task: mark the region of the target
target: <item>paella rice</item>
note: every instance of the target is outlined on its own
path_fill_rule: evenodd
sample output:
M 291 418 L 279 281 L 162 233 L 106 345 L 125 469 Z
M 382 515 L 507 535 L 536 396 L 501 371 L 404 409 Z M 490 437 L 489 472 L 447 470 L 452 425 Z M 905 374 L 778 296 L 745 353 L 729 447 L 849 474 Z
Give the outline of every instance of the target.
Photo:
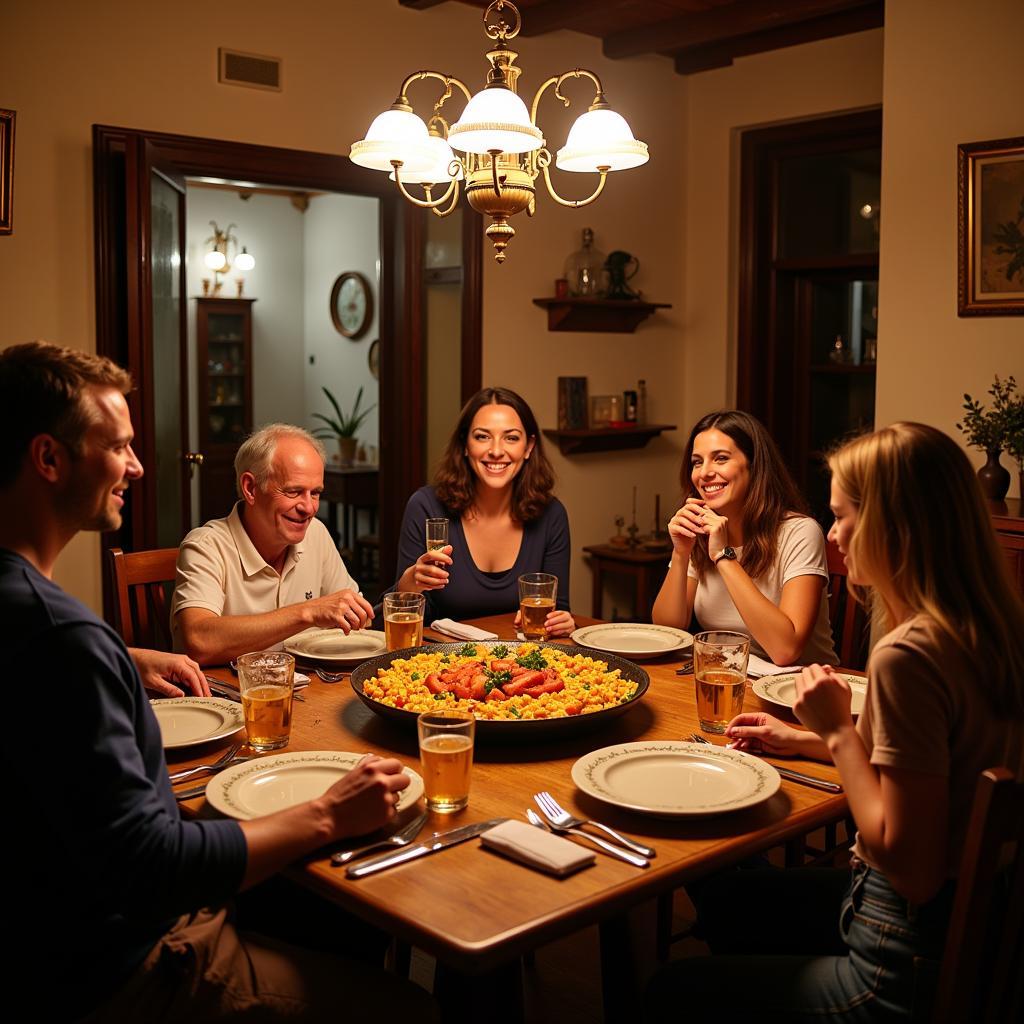
M 415 713 L 454 709 L 470 711 L 480 720 L 533 720 L 583 715 L 608 709 L 634 698 L 639 684 L 621 677 L 619 669 L 610 670 L 606 662 L 585 655 L 527 643 L 511 651 L 501 645 L 491 648 L 467 644 L 454 653 L 426 652 L 395 660 L 388 669 L 380 669 L 362 685 L 365 695 L 383 704 Z

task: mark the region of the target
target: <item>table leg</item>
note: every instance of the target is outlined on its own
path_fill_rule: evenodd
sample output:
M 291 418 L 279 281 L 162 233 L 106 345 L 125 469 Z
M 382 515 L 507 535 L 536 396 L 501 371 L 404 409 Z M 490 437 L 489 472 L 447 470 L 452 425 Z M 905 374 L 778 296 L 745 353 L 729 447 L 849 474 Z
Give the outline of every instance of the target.
M 599 927 L 603 1008 L 605 1024 L 631 1020 L 636 1017 L 640 994 L 636 978 L 633 944 L 631 940 L 628 918 L 624 915 L 603 921 Z
M 466 975 L 438 961 L 435 973 L 434 995 L 441 1007 L 443 1021 L 447 1024 L 475 1024 L 485 1017 L 489 1024 L 522 1024 L 524 1017 L 522 974 L 521 962 L 518 960 L 480 975 Z

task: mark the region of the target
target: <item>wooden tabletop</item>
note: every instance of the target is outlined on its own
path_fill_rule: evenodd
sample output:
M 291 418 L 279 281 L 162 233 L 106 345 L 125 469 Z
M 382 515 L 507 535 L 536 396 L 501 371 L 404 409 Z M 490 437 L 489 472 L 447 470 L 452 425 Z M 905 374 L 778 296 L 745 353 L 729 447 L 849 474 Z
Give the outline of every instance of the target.
M 604 746 L 631 741 L 685 739 L 698 729 L 692 676 L 676 676 L 679 658 L 669 656 L 642 663 L 651 680 L 649 691 L 634 707 L 596 732 L 554 742 L 530 745 L 491 745 L 477 737 L 469 807 L 455 815 L 433 815 L 425 829 L 440 830 L 501 816 L 522 820 L 535 792 L 548 789 L 564 807 L 585 818 L 596 818 L 658 849 L 650 869 L 642 870 L 600 854 L 593 866 L 561 881 L 496 855 L 474 840 L 358 881 L 351 881 L 322 854 L 291 870 L 303 883 L 375 925 L 435 955 L 444 962 L 468 974 L 489 970 L 553 939 L 615 915 L 679 885 L 846 815 L 846 798 L 783 780 L 779 793 L 755 808 L 711 817 L 671 821 L 619 810 L 578 792 L 570 777 L 571 766 L 582 755 Z M 328 685 L 314 676 L 303 703 L 295 703 L 290 750 L 341 750 L 394 756 L 418 769 L 416 729 L 407 730 L 370 712 L 354 694 L 347 679 Z M 833 766 L 788 759 L 779 761 L 831 781 L 839 781 Z M 504 638 L 513 638 L 512 615 L 474 621 Z M 188 813 L 212 814 L 201 798 L 183 806 Z M 748 690 L 745 709 L 759 709 L 762 702 Z M 200 761 L 172 760 L 171 769 Z M 228 670 L 210 674 L 231 680 Z M 776 715 L 781 709 L 762 705 Z

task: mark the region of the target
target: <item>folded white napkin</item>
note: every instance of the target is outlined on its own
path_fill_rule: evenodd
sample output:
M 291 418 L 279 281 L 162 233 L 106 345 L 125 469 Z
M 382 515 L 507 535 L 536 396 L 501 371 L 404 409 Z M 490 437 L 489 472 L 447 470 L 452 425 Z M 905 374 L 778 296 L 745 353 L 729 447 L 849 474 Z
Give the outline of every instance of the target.
M 294 687 L 299 687 L 308 685 L 310 682 L 310 676 L 306 674 L 297 671 L 294 672 L 293 681 Z
M 595 862 L 595 854 L 584 849 L 570 841 L 520 821 L 509 820 L 482 834 L 482 844 L 512 859 L 559 877 L 563 877 Z
M 748 658 L 748 666 L 747 673 L 750 678 L 758 678 L 768 675 L 794 672 L 798 672 L 803 667 L 799 665 L 789 666 L 778 666 L 771 662 L 760 658 L 752 654 Z
M 474 641 L 495 640 L 499 638 L 496 633 L 489 632 L 470 625 L 446 618 L 431 622 L 431 629 L 461 640 Z

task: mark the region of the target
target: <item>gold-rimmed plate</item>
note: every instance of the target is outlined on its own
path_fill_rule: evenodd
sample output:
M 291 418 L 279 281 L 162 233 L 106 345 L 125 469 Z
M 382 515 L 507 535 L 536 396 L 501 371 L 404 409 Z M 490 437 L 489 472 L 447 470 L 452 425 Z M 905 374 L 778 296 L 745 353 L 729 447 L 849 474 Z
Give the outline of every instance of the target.
M 243 709 L 240 703 L 223 698 L 186 696 L 186 697 L 150 700 L 150 703 L 161 731 L 164 749 L 177 749 L 224 738 L 235 733 L 244 727 Z
M 779 673 L 762 677 L 752 682 L 752 691 L 759 697 L 767 702 L 791 710 L 796 699 L 795 673 Z M 867 678 L 863 675 L 847 673 L 836 673 L 847 682 L 851 690 L 851 713 L 855 716 L 859 715 L 863 709 L 866 698 Z
M 646 623 L 605 623 L 579 628 L 570 635 L 575 644 L 633 660 L 649 659 L 676 652 L 692 645 L 694 637 L 689 632 L 672 627 Z
M 341 629 L 312 629 L 286 639 L 283 645 L 286 651 L 303 659 L 343 666 L 352 666 L 387 652 L 385 632 L 374 630 L 357 630 L 346 635 Z

